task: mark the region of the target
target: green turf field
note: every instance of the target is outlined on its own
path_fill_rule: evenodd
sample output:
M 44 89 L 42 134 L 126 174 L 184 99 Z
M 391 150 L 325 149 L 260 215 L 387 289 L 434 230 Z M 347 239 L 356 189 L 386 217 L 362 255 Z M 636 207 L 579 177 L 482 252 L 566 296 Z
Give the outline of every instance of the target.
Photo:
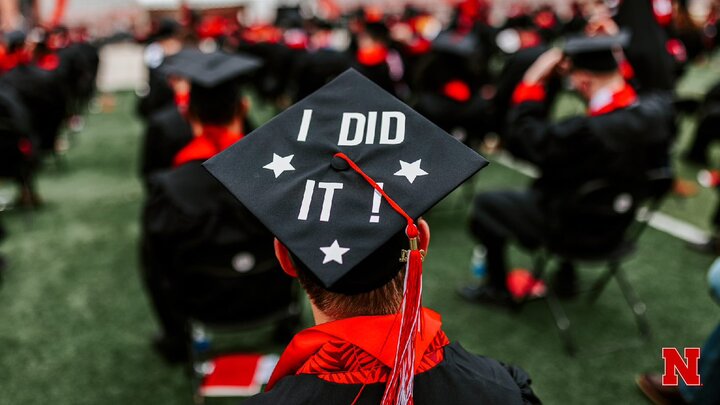
M 133 116 L 134 100 L 132 94 L 119 94 L 115 112 L 89 114 L 85 131 L 75 137 L 63 165 L 47 164 L 39 185 L 47 206 L 38 212 L 12 211 L 1 214 L 11 235 L 0 248 L 11 262 L 0 293 L 0 404 L 191 404 L 190 387 L 184 369 L 165 365 L 150 349 L 149 340 L 156 328 L 137 273 L 137 239 L 140 207 L 143 199 L 136 166 L 141 125 Z M 662 369 L 661 346 L 699 346 L 718 321 L 718 310 L 706 293 L 705 273 L 713 259 L 686 251 L 681 241 L 651 229 L 644 236 L 639 254 L 627 264 L 628 272 L 640 295 L 646 300 L 654 336 L 652 343 L 606 354 L 597 353 L 574 359 L 564 355 L 544 303 L 533 303 L 517 314 L 466 304 L 455 296 L 454 287 L 469 277 L 468 262 L 473 245 L 466 231 L 466 200 L 456 192 L 429 214 L 433 239 L 425 270 L 425 304 L 444 314 L 447 334 L 470 350 L 523 366 L 533 376 L 536 393 L 548 404 L 571 404 L 644 403 L 632 380 L 637 372 Z M 633 319 L 614 283 L 594 307 L 581 300 L 567 305 L 581 347 L 590 351 L 616 341 L 635 342 L 637 337 Z M 714 203 L 713 193 L 705 191 L 690 201 L 669 200 L 663 210 L 703 228 Z M 522 187 L 529 179 L 496 163 L 479 174 L 478 188 Z M 720 73 L 709 65 L 699 68 L 696 81 L 682 84 L 689 94 L 701 93 Z M 515 265 L 528 266 L 529 258 L 514 251 Z M 597 275 L 597 269 L 583 269 L 583 279 Z M 697 168 L 681 168 L 682 175 L 692 177 Z M 687 133 L 693 126 L 689 120 L 683 128 Z M 1 191 L 7 195 L 9 185 L 4 184 Z

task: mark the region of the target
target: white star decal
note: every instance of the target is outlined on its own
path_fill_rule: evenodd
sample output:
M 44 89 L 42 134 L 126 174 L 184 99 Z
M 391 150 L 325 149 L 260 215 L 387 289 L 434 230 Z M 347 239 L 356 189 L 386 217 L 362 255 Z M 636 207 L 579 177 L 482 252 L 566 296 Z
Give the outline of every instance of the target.
M 274 153 L 273 154 L 273 161 L 262 168 L 270 170 L 274 171 L 275 178 L 277 178 L 286 171 L 293 171 L 296 169 L 291 165 L 291 161 L 295 155 L 291 155 L 284 157 L 282 157 Z
M 400 160 L 401 169 L 393 174 L 396 176 L 402 176 L 406 177 L 408 181 L 412 184 L 418 176 L 424 176 L 429 174 L 420 167 L 421 159 L 419 159 L 412 163 L 408 163 L 404 161 Z
M 349 251 L 349 248 L 345 248 L 340 246 L 336 239 L 330 246 L 326 247 L 321 247 L 320 249 L 325 255 L 323 262 L 323 264 L 333 261 L 343 265 L 343 255 Z

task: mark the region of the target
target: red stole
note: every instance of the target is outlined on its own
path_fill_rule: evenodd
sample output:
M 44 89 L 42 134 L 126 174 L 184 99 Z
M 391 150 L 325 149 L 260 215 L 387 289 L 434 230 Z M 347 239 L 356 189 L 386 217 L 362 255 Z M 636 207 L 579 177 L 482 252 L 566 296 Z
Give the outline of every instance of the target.
M 206 160 L 221 152 L 236 142 L 243 138 L 243 134 L 234 133 L 229 131 L 224 127 L 210 126 L 203 126 L 202 134 L 196 137 L 187 145 L 177 153 L 174 159 L 174 167 L 180 166 L 188 162 L 198 160 Z
M 269 392 L 282 377 L 303 374 L 313 374 L 327 381 L 349 384 L 367 384 L 387 381 L 387 377 L 393 367 L 400 323 L 398 315 L 368 316 L 350 318 L 318 325 L 298 333 L 287 347 L 273 373 L 266 388 Z M 430 370 L 444 359 L 444 347 L 450 343 L 441 328 L 442 323 L 440 315 L 430 309 L 422 308 L 422 326 L 416 342 L 416 374 Z
M 42 55 L 38 58 L 36 62 L 37 66 L 44 70 L 49 71 L 54 71 L 59 67 L 60 63 L 60 59 L 58 55 L 54 53 L 50 53 Z
M 381 45 L 372 45 L 365 47 L 361 47 L 357 52 L 356 56 L 359 63 L 365 66 L 375 66 L 385 62 L 388 56 L 388 50 L 385 46 Z

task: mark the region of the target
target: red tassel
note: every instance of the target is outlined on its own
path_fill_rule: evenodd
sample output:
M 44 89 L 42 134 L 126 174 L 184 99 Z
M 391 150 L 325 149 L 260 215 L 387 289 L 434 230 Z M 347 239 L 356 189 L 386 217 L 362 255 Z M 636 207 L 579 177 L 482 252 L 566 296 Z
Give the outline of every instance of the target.
M 413 388 L 415 373 L 416 342 L 418 334 L 421 330 L 422 272 L 423 253 L 418 247 L 419 231 L 413 220 L 395 201 L 391 199 L 379 185 L 365 173 L 348 157 L 342 153 L 336 153 L 335 157 L 345 160 L 351 168 L 363 177 L 390 205 L 393 209 L 407 220 L 406 234 L 410 240 L 410 249 L 407 259 L 403 297 L 400 313 L 401 321 L 394 362 L 381 403 L 383 405 L 413 405 Z
M 415 374 L 416 339 L 421 328 L 420 321 L 420 312 L 422 303 L 422 268 L 423 254 L 415 244 L 408 257 L 405 277 L 403 301 L 401 307 L 401 321 L 395 360 L 381 403 L 383 405 L 409 405 L 413 404 L 413 386 Z M 412 240 L 417 238 L 417 229 L 415 225 L 409 225 L 407 234 Z

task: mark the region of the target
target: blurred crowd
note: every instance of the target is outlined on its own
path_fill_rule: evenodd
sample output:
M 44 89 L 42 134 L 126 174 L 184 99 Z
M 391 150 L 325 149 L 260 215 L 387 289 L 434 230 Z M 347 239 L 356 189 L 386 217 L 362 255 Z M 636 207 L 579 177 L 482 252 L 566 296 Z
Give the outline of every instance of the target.
M 485 153 L 506 153 L 537 168 L 540 177 L 526 189 L 483 192 L 463 202 L 471 209 L 469 229 L 478 246 L 471 258 L 478 280 L 459 287 L 458 294 L 472 303 L 515 308 L 532 297 L 571 298 L 578 294 L 576 267 L 580 261 L 611 262 L 610 278 L 620 272 L 615 266 L 631 253 L 639 237 L 637 214 L 650 206 L 655 208 L 669 192 L 688 197 L 695 186 L 675 179 L 671 155 L 681 115 L 695 115 L 699 124 L 685 159 L 702 171 L 702 185 L 720 187 L 720 175 L 710 166 L 709 145 L 720 135 L 720 83 L 702 99 L 680 99 L 673 90 L 692 64 L 711 56 L 718 44 L 720 5 L 711 1 L 700 15 L 690 12 L 688 0 L 576 0 L 565 14 L 542 2 L 515 2 L 500 22 L 490 18 L 496 4 L 488 0 L 463 0 L 454 5 L 449 20 L 410 4 L 397 14 L 372 5 L 346 12 L 330 1 L 317 2 L 323 12 L 314 14 L 304 7 L 279 7 L 274 23 L 246 25 L 234 18 L 181 7 L 174 16 L 155 19 L 151 35 L 133 40 L 143 44 L 149 82 L 138 93 L 137 113 L 145 124 L 139 171 L 146 192 L 141 247 L 143 278 L 162 328 L 153 345 L 168 362 L 188 361 L 188 342 L 196 338 L 189 321 L 255 321 L 297 304 L 297 291 L 277 267 L 272 233 L 199 166 L 264 124 L 254 121 L 257 109 L 279 113 L 311 95 L 352 68 L 470 148 Z M 90 39 L 82 29 L 35 28 L 26 32 L 4 32 L 0 52 L 0 175 L 19 184 L 18 207 L 39 207 L 42 203 L 33 181 L 45 157 L 58 154 L 62 131 L 82 127 L 82 114 L 94 95 L 99 49 L 106 39 Z M 717 403 L 720 399 L 707 388 L 671 390 L 647 374 L 637 384 L 656 402 Z M 560 259 L 551 280 L 540 271 L 512 272 L 504 251 L 512 242 L 531 252 L 543 251 Z M 561 121 L 552 118 L 557 100 L 570 89 L 587 112 Z M 689 247 L 713 255 L 720 254 L 720 216 L 711 219 L 716 231 L 707 241 Z M 276 337 L 285 342 L 299 325 L 298 313 L 290 311 L 277 328 Z M 537 401 L 524 375 L 513 374 L 526 404 Z M 703 363 L 701 371 L 710 380 L 719 365 Z
M 2 119 L 0 131 L 0 176 L 17 182 L 19 193 L 13 206 L 25 208 L 38 208 L 42 203 L 35 184 L 36 175 L 45 157 L 56 156 L 63 148 L 61 136 L 65 128 L 81 129 L 83 120 L 81 116 L 95 93 L 95 84 L 99 61 L 98 47 L 90 39 L 82 29 L 69 29 L 59 26 L 51 29 L 39 27 L 27 32 L 15 31 L 3 33 L 0 49 L 0 108 Z M 0 235 L 4 233 L 0 223 Z

